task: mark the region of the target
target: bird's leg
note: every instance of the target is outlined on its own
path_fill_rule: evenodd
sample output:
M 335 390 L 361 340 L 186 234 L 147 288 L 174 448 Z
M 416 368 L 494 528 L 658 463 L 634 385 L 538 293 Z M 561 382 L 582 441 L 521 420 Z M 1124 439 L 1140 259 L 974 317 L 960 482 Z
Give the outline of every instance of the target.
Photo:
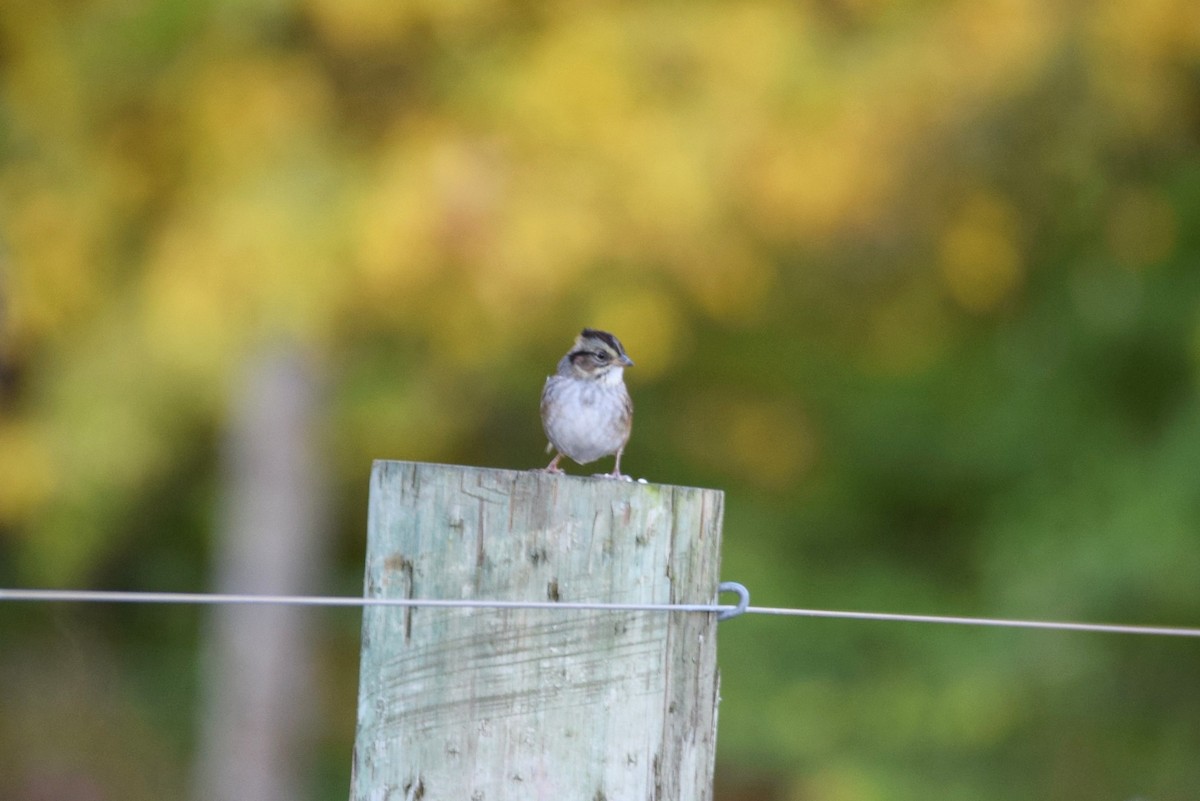
M 558 465 L 558 463 L 562 457 L 562 453 L 557 453 L 546 468 L 544 468 L 544 472 L 551 473 L 562 473 L 563 471 Z
M 631 481 L 632 479 L 628 476 L 621 474 L 620 469 L 620 461 L 623 451 L 623 447 L 616 452 L 614 468 L 611 473 L 603 474 L 599 474 L 599 476 L 613 479 Z

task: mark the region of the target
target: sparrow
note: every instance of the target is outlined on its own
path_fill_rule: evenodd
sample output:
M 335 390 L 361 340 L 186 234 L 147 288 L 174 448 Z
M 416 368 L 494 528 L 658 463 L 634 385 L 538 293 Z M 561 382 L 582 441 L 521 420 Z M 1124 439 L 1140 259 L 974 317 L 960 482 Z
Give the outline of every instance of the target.
M 623 380 L 623 368 L 634 365 L 617 337 L 607 331 L 585 328 L 577 337 L 572 347 L 558 363 L 555 374 L 547 378 L 541 396 L 541 416 L 544 430 L 549 442 L 547 450 L 557 453 L 544 471 L 551 473 L 562 473 L 559 463 L 564 455 L 581 466 L 612 454 L 616 456 L 613 471 L 602 476 L 629 480 L 620 473 L 620 459 L 631 434 L 633 405 Z

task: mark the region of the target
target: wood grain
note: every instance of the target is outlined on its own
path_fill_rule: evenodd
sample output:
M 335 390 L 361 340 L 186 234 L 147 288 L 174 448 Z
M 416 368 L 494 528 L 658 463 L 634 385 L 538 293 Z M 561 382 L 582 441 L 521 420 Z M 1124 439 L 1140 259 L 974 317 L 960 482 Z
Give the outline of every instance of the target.
M 494 801 L 541 799 L 563 801 L 710 800 L 717 702 L 716 623 L 712 613 L 690 613 L 370 607 L 365 610 L 352 798 L 361 800 Z M 372 472 L 365 588 L 367 597 L 651 603 L 713 603 L 718 580 L 723 495 L 720 491 L 549 474 L 379 460 Z

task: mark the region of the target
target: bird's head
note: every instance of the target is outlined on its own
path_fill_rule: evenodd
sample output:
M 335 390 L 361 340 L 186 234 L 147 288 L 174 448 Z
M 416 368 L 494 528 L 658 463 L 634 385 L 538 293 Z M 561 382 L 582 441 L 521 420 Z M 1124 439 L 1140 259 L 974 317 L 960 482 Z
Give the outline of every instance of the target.
M 620 381 L 625 367 L 633 365 L 633 361 L 627 356 L 621 343 L 612 333 L 596 329 L 585 328 L 576 339 L 573 348 L 567 355 L 566 361 L 570 364 L 572 373 L 577 377 L 595 380 Z

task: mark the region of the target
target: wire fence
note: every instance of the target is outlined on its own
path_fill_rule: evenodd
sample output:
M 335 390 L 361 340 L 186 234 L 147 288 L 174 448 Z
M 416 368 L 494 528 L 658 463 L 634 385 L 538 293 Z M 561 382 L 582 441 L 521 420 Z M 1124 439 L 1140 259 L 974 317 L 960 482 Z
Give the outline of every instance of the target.
M 125 603 L 191 605 L 273 605 L 319 607 L 394 607 L 498 610 L 511 609 L 570 611 L 653 612 L 668 613 L 716 613 L 719 620 L 726 620 L 743 614 L 849 620 L 959 625 L 964 626 L 1200 638 L 1200 628 L 992 618 L 750 606 L 748 591 L 740 584 L 729 582 L 720 585 L 719 592 L 736 592 L 739 596 L 739 604 L 681 604 L 479 600 L 248 594 L 194 593 L 33 589 L 0 589 L 0 602 L 79 603 Z

